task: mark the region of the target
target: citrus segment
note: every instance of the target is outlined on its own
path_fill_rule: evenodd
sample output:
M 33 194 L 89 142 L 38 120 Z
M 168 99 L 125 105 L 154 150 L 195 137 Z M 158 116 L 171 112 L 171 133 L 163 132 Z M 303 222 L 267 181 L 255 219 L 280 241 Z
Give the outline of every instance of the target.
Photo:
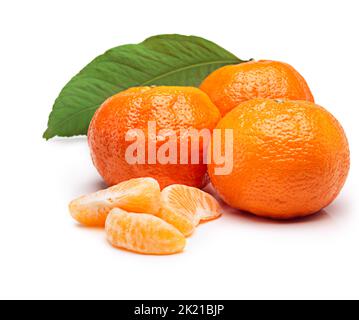
M 161 208 L 157 216 L 172 224 L 186 236 L 192 234 L 196 226 L 202 221 L 212 220 L 219 217 L 221 214 L 221 209 L 219 204 L 216 199 L 209 194 L 199 189 L 182 185 L 171 185 L 162 190 L 161 197 Z
M 105 227 L 108 241 L 114 246 L 135 252 L 145 254 L 164 255 L 178 253 L 184 250 L 186 242 L 185 237 L 173 226 L 154 215 L 142 213 L 130 213 L 118 208 L 111 210 L 107 218 Z
M 139 178 L 126 181 L 107 189 L 77 198 L 70 203 L 69 208 L 71 214 L 75 220 L 86 226 L 101 227 L 105 225 L 106 218 L 110 210 L 114 208 L 121 208 L 128 211 L 135 212 L 146 212 L 156 214 L 160 207 L 160 188 L 158 182 L 152 178 Z

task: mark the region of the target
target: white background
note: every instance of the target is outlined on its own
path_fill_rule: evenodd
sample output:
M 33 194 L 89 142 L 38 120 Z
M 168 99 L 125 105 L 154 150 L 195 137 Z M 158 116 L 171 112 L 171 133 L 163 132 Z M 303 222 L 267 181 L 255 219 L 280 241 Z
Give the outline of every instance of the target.
M 39 1 L 12 0 L 0 2 L 1 49 L 0 54 L 0 142 L 1 146 L 0 167 L 0 298 L 31 298 L 190 299 L 230 299 L 359 298 L 359 213 L 356 199 L 358 195 L 358 138 L 359 50 L 358 41 L 359 19 L 359 4 L 358 0 L 324 1 L 208 1 L 117 1 Z M 350 141 L 352 166 L 349 178 L 339 198 L 321 214 L 298 222 L 279 223 L 230 212 L 221 219 L 201 226 L 190 240 L 184 254 L 163 257 L 143 256 L 114 249 L 107 244 L 103 231 L 81 228 L 68 216 L 67 205 L 72 198 L 102 188 L 103 184 L 91 162 L 85 138 L 57 139 L 47 142 L 41 138 L 53 102 L 63 85 L 88 62 L 109 48 L 122 44 L 140 42 L 149 36 L 164 33 L 192 34 L 207 38 L 223 46 L 241 58 L 272 59 L 288 62 L 300 71 L 308 81 L 318 103 L 329 109 L 341 122 Z

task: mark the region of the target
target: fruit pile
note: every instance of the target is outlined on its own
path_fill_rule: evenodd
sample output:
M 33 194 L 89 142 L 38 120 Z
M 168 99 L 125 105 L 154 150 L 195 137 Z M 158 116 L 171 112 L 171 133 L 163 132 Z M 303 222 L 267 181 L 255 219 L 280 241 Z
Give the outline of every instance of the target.
M 191 87 L 137 87 L 121 92 L 107 100 L 94 114 L 88 132 L 88 140 L 94 165 L 111 188 L 74 200 L 70 205 L 70 211 L 75 219 L 88 226 L 105 226 L 109 242 L 115 246 L 141 253 L 154 254 L 169 254 L 181 251 L 185 244 L 185 237 L 193 233 L 195 227 L 202 221 L 214 219 L 220 216 L 220 206 L 213 197 L 197 188 L 203 188 L 210 181 L 222 199 L 232 207 L 260 216 L 277 219 L 286 219 L 306 216 L 316 213 L 331 203 L 339 194 L 347 178 L 350 162 L 348 142 L 340 124 L 326 109 L 314 103 L 314 98 L 304 78 L 291 65 L 273 61 L 251 61 L 235 65 L 225 66 L 215 71 L 204 80 L 199 89 Z M 231 130 L 233 137 L 231 153 L 227 155 L 233 162 L 232 170 L 226 175 L 216 174 L 217 164 L 212 162 L 207 165 L 205 158 L 218 150 L 211 149 L 202 141 L 195 150 L 190 148 L 187 157 L 198 154 L 198 161 L 182 164 L 180 154 L 167 154 L 170 149 L 164 130 L 178 133 L 173 143 L 179 147 L 182 130 L 213 130 L 220 129 L 224 136 L 225 130 Z M 132 140 L 127 134 L 132 129 L 132 138 L 143 134 L 144 147 L 142 155 L 137 155 L 136 161 L 129 162 L 127 153 Z M 151 150 L 169 161 L 165 163 L 150 160 Z M 149 133 L 147 125 L 152 122 L 156 124 L 155 132 Z M 223 156 L 226 152 L 226 146 L 223 142 L 219 150 Z

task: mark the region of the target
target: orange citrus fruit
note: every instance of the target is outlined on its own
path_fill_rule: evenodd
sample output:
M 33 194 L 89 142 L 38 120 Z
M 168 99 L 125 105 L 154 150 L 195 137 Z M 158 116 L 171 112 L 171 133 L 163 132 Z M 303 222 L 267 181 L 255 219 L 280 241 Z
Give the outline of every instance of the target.
M 222 116 L 237 106 L 242 102 L 256 98 L 268 98 L 272 99 L 279 98 L 284 98 L 292 100 L 306 100 L 314 102 L 312 94 L 305 80 L 293 67 L 288 64 L 281 62 L 265 60 L 259 61 L 252 61 L 235 65 L 224 66 L 211 73 L 201 84 L 200 89 L 207 93 L 216 106 L 220 109 Z
M 167 138 L 160 134 L 159 130 L 171 130 L 176 133 L 176 141 L 179 145 L 181 129 L 207 129 L 212 130 L 220 119 L 220 114 L 217 108 L 211 101 L 207 95 L 197 88 L 189 87 L 170 87 L 160 86 L 156 87 L 139 87 L 126 90 L 108 99 L 96 112 L 91 122 L 88 132 L 88 139 L 92 157 L 95 166 L 109 186 L 133 178 L 146 176 L 157 178 L 162 188 L 171 184 L 178 183 L 202 188 L 206 183 L 206 166 L 202 158 L 204 146 L 200 143 L 197 150 L 200 158 L 199 164 L 180 164 L 179 151 L 174 163 L 161 163 L 157 161 L 149 163 L 149 141 L 157 143 L 155 151 L 157 152 L 166 142 Z M 143 154 L 145 162 L 129 163 L 126 157 L 126 151 L 133 141 L 126 141 L 126 135 L 130 129 L 142 132 L 133 136 L 139 136 L 143 133 L 146 144 Z M 156 123 L 156 131 L 154 135 L 148 134 L 148 126 L 150 121 Z M 192 153 L 189 151 L 189 161 Z
M 113 209 L 109 214 L 106 221 L 106 227 L 105 227 L 108 240 L 113 246 L 144 254 L 152 254 L 159 255 L 172 254 L 180 252 L 184 249 L 186 242 L 185 237 L 176 228 L 152 214 L 138 213 L 130 213 L 120 209 Z
M 74 219 L 75 219 L 83 225 L 95 227 L 104 227 L 107 216 L 110 210 L 114 208 L 121 208 L 128 211 L 135 212 L 146 212 L 156 214 L 160 207 L 160 188 L 158 183 L 155 179 L 149 178 L 139 178 L 126 181 L 104 190 L 80 197 L 72 201 L 69 205 L 70 212 Z
M 209 172 L 212 183 L 220 195 L 230 206 L 262 216 L 283 219 L 309 215 L 317 212 L 331 203 L 337 196 L 341 190 L 348 174 L 350 164 L 348 143 L 344 132 L 338 121 L 325 109 L 311 102 L 301 101 L 255 99 L 243 103 L 226 115 L 216 127 L 220 129 L 233 129 L 234 140 L 233 157 L 233 171 L 228 175 L 215 175 L 215 163 L 209 164 Z
M 192 234 L 196 226 L 202 221 L 212 220 L 218 218 L 221 214 L 221 209 L 219 204 L 216 199 L 209 194 L 199 189 L 182 185 L 171 185 L 162 190 L 161 197 L 161 208 L 157 215 L 157 216 L 173 225 L 186 236 Z

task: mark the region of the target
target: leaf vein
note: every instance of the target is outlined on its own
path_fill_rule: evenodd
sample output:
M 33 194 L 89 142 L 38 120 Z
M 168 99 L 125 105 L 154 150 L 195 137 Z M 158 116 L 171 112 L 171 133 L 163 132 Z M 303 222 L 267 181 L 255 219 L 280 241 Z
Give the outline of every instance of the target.
M 215 64 L 221 64 L 225 63 L 225 64 L 233 62 L 234 63 L 238 62 L 238 60 L 219 60 L 217 61 L 206 62 L 204 63 L 193 64 L 183 67 L 179 68 L 175 70 L 164 73 L 161 74 L 151 79 L 141 83 L 140 86 L 147 85 L 155 81 L 173 74 L 187 70 L 193 68 L 203 67 L 203 66 Z

